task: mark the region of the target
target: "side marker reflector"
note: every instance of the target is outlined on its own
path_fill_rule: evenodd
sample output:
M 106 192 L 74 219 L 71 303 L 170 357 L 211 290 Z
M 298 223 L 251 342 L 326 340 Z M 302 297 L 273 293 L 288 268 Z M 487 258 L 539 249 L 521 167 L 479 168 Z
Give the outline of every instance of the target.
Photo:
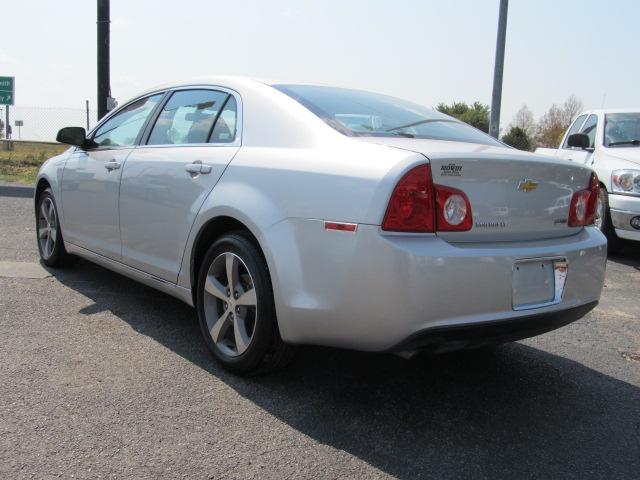
M 353 223 L 335 222 L 329 221 L 325 221 L 324 226 L 325 230 L 332 230 L 350 232 L 356 232 L 357 228 L 357 224 Z

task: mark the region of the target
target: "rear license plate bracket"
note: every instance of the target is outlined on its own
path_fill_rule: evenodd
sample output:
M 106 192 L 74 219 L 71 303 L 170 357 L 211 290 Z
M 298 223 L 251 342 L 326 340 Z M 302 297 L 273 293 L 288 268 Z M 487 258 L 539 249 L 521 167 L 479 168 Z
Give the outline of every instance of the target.
M 516 261 L 513 266 L 512 285 L 512 305 L 514 310 L 524 310 L 556 304 L 562 301 L 567 272 L 567 262 L 565 258 L 538 258 Z

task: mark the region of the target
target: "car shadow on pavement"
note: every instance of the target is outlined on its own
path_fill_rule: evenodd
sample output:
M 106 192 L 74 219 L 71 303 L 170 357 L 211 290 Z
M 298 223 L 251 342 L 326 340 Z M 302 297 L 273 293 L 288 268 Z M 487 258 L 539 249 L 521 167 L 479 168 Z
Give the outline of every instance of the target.
M 296 430 L 325 445 L 349 453 L 388 474 L 401 478 L 612 478 L 635 477 L 640 469 L 640 389 L 563 357 L 519 343 L 483 350 L 436 356 L 424 356 L 406 361 L 391 355 L 359 353 L 325 348 L 301 347 L 297 360 L 284 371 L 263 377 L 240 378 L 227 373 L 214 363 L 201 340 L 195 312 L 179 301 L 95 265 L 81 261 L 71 270 L 56 271 L 56 279 L 95 302 L 79 313 L 89 314 L 108 310 L 130 326 L 223 381 L 248 400 Z
M 633 267 L 637 270 L 640 270 L 640 249 L 638 246 L 638 242 L 633 242 L 629 241 L 624 243 L 619 253 L 609 255 L 609 261 Z

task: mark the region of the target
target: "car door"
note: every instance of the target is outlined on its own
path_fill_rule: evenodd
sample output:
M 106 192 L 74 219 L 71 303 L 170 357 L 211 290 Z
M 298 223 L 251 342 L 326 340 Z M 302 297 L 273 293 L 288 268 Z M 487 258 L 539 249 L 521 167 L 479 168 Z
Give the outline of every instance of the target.
M 118 194 L 122 168 L 127 158 L 141 134 L 146 121 L 165 93 L 159 93 L 139 99 L 126 105 L 100 125 L 91 137 L 97 146 L 90 149 L 76 149 L 66 162 L 61 183 L 61 200 L 64 216 L 64 233 L 66 241 L 116 260 L 121 259 L 121 243 L 119 227 L 118 202 Z
M 579 133 L 581 128 L 585 121 L 588 115 L 584 114 L 577 117 L 571 125 L 566 134 L 564 138 L 561 146 L 559 150 L 558 157 L 562 158 L 566 160 L 575 161 L 576 156 L 576 152 L 579 152 L 580 150 L 573 147 L 568 147 L 568 140 L 569 136 L 575 133 Z
M 580 149 L 576 151 L 574 161 L 579 161 L 588 165 L 593 164 L 593 155 L 595 147 L 595 142 L 598 125 L 598 118 L 596 114 L 590 114 L 580 129 L 580 133 L 586 134 L 589 138 L 589 149 Z
M 595 139 L 597 127 L 597 115 L 593 114 L 585 114 L 578 117 L 571 126 L 564 139 L 560 150 L 559 157 L 568 160 L 581 163 L 590 164 L 593 156 L 593 149 L 595 145 Z M 588 135 L 590 140 L 590 149 L 583 149 L 576 147 L 568 147 L 568 137 L 574 133 L 584 133 Z
M 189 233 L 199 209 L 238 150 L 241 138 L 240 126 L 241 108 L 240 98 L 236 93 L 220 89 L 199 89 L 175 89 L 165 101 L 148 127 L 141 145 L 131 153 L 123 169 L 120 191 L 120 226 L 122 238 L 123 263 L 170 282 L 176 282 Z

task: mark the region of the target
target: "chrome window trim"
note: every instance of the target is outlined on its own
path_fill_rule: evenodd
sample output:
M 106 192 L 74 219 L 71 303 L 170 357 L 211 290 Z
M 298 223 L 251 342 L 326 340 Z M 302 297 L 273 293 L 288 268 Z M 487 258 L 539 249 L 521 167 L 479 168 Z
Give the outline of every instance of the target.
M 153 145 L 139 143 L 134 147 L 139 149 L 148 148 L 164 148 L 197 147 L 238 147 L 242 145 L 243 119 L 243 107 L 241 95 L 237 91 L 221 86 L 208 84 L 206 85 L 185 85 L 177 87 L 173 87 L 166 90 L 170 95 L 177 91 L 192 90 L 210 90 L 223 92 L 233 96 L 236 102 L 237 107 L 236 128 L 236 135 L 233 142 L 223 143 L 219 142 L 195 143 L 169 144 L 151 144 Z

